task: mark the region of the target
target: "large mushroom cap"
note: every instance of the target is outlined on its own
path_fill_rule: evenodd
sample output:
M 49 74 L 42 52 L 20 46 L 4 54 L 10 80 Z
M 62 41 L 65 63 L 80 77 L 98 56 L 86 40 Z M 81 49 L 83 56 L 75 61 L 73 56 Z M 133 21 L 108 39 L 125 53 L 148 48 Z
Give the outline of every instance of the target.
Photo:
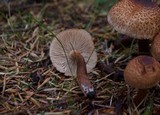
M 160 61 L 160 32 L 154 39 L 152 42 L 151 47 L 151 53 L 154 58 L 158 61 Z
M 139 56 L 135 58 L 130 61 L 127 65 L 124 72 L 124 78 L 126 82 L 127 83 L 131 86 L 136 88 L 143 89 L 152 87 L 156 85 L 160 79 L 160 65 L 158 61 L 157 61 L 153 58 L 149 56 Z
M 89 72 L 95 67 L 97 60 L 97 54 L 94 49 L 94 43 L 93 43 L 91 35 L 86 31 L 82 29 L 70 29 L 61 32 L 56 36 L 58 39 L 58 41 L 55 37 L 53 40 L 50 47 L 50 57 L 53 64 L 56 68 L 59 71 L 63 73 L 67 76 L 69 76 L 76 75 L 76 71 L 77 67 L 75 60 L 72 59 L 70 55 L 71 54 L 73 50 L 75 50 L 81 53 L 82 57 L 83 56 L 86 63 L 87 68 L 87 72 Z M 66 56 L 65 54 L 66 51 Z M 63 44 L 63 48 L 62 46 Z M 68 62 L 67 60 L 68 58 Z
M 144 39 L 144 38 L 148 39 L 152 39 L 160 30 L 160 9 L 156 3 L 152 2 L 152 0 L 119 0 L 117 4 L 112 7 L 108 14 L 108 20 L 109 24 L 113 26 L 115 30 L 116 30 L 120 33 L 125 34 L 132 37 L 140 39 Z

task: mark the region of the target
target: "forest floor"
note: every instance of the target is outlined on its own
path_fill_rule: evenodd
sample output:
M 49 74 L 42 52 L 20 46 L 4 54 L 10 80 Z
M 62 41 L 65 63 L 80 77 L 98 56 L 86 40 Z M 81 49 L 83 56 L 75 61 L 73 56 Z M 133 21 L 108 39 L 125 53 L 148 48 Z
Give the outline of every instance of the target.
M 137 45 L 135 41 L 127 47 L 120 45 L 117 49 L 112 52 L 108 52 L 111 45 L 112 41 L 126 37 L 119 34 L 111 28 L 107 21 L 107 14 L 109 9 L 115 2 L 115 0 L 89 0 L 48 0 L 47 2 L 44 0 L 22 0 L 24 1 L 14 0 L 10 1 L 4 0 L 0 2 L 0 93 L 0 114 L 12 115 L 13 114 L 19 115 L 24 114 L 33 115 L 31 114 L 52 115 L 68 115 L 72 114 L 74 115 L 79 114 L 98 115 L 102 114 L 109 115 L 142 115 L 158 115 L 160 112 L 160 88 L 157 86 L 147 91 L 147 94 L 138 106 L 134 105 L 133 98 L 137 94 L 137 89 L 131 87 L 126 84 L 123 77 L 123 72 L 128 61 L 133 58 L 133 54 L 137 51 Z M 53 66 L 48 53 L 50 44 L 53 39 L 50 32 L 51 31 L 56 34 L 68 28 L 81 28 L 87 30 L 94 38 L 95 48 L 98 55 L 98 61 L 96 66 L 90 74 L 89 72 L 89 78 L 93 85 L 96 91 L 96 97 L 91 100 L 84 96 L 79 87 L 74 77 L 68 77 L 63 74 L 58 72 Z

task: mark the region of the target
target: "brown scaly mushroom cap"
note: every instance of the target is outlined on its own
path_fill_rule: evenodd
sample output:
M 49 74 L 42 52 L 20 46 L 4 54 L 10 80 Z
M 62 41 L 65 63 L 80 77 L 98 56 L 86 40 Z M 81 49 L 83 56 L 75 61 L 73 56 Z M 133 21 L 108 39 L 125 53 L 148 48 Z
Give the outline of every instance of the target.
M 131 86 L 136 88 L 143 89 L 150 88 L 156 85 L 160 80 L 160 65 L 158 61 L 157 61 L 153 58 L 149 56 L 139 56 L 135 58 L 130 61 L 127 65 L 124 72 L 124 76 L 125 82 L 129 84 Z
M 159 34 L 160 28 L 160 9 L 156 3 L 151 0 L 119 0 L 111 9 L 108 14 L 108 20 L 109 24 L 113 26 L 115 30 L 119 32 L 120 33 L 139 39 L 153 39 L 158 32 Z
M 84 58 L 86 63 L 87 69 L 87 73 L 88 73 L 95 67 L 97 60 L 97 54 L 94 49 L 94 43 L 93 43 L 91 35 L 86 31 L 82 29 L 70 29 L 60 32 L 56 37 L 60 40 L 58 41 L 55 37 L 53 40 L 50 47 L 50 57 L 53 64 L 56 68 L 59 71 L 63 73 L 67 76 L 69 76 L 76 75 L 76 71 L 77 67 L 75 60 L 72 59 L 70 55 L 73 51 L 74 50 L 75 50 L 81 53 L 81 54 Z M 67 62 L 67 60 L 68 57 L 68 61 L 70 62 Z M 64 49 L 62 47 L 63 44 Z M 60 43 L 61 41 L 62 45 Z M 66 51 L 66 56 L 65 54 Z M 71 72 L 70 70 L 71 67 Z M 65 49 L 65 51 L 63 50 Z M 66 57 L 67 54 L 67 58 Z M 69 66 L 68 64 L 69 63 Z
M 154 39 L 152 42 L 151 47 L 151 53 L 154 58 L 158 61 L 160 61 L 160 32 Z

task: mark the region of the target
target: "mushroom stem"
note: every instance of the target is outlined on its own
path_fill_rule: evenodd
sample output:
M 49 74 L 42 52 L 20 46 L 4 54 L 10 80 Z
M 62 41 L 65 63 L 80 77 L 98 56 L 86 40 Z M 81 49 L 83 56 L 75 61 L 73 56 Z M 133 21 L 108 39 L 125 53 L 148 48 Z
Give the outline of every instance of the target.
M 89 79 L 87 73 L 86 65 L 85 61 L 83 57 L 79 52 L 74 50 L 75 51 L 71 52 L 71 56 L 73 60 L 74 59 L 76 61 L 77 65 L 77 74 L 76 78 L 79 85 L 81 89 L 85 96 L 86 96 L 91 99 L 95 97 L 95 92 L 94 88 Z
M 147 94 L 147 90 L 145 89 L 139 89 L 135 97 L 134 98 L 134 103 L 137 107 L 138 106 Z
M 150 45 L 149 47 L 150 41 L 147 39 L 141 39 L 143 40 L 138 40 L 138 44 L 139 54 L 144 55 L 150 55 Z

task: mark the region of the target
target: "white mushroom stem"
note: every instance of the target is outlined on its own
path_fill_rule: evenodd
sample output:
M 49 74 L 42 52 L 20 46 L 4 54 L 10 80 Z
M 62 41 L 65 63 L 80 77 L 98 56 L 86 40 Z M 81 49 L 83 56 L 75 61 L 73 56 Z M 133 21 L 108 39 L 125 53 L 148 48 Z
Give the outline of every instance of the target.
M 85 96 L 90 97 L 88 98 L 93 98 L 95 96 L 95 92 L 94 88 L 89 79 L 87 73 L 86 65 L 85 61 L 83 57 L 79 52 L 74 50 L 75 51 L 71 51 L 70 55 L 73 60 L 76 61 L 77 67 L 77 72 L 76 76 L 77 74 L 76 78 L 79 85 L 81 89 Z

